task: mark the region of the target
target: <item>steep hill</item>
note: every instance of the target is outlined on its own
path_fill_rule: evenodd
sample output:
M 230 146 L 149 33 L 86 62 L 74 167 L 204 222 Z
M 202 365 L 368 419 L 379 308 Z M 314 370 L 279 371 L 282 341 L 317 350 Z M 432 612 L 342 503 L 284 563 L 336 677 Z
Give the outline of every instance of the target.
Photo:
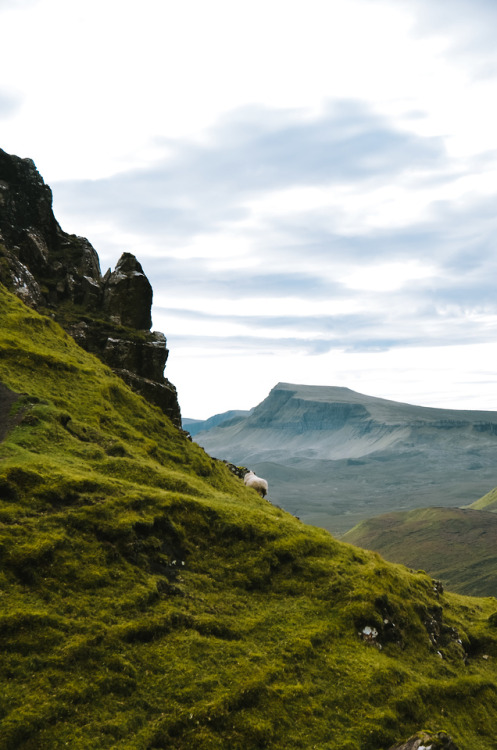
M 69 747 L 73 750 L 217 749 L 296 748 L 384 750 L 423 727 L 448 730 L 458 747 L 491 750 L 496 745 L 497 701 L 497 602 L 493 599 L 471 599 L 443 593 L 428 575 L 385 562 L 379 556 L 336 541 L 326 531 L 309 527 L 259 497 L 177 430 L 163 413 L 136 394 L 94 356 L 84 351 L 51 319 L 34 312 L 0 285 L 0 412 L 3 426 L 0 446 L 1 676 L 0 729 L 3 750 L 35 750 Z
M 310 386 L 279 383 L 261 403 L 246 417 L 197 434 L 194 439 L 212 455 L 249 466 L 269 480 L 271 499 L 306 522 L 322 526 L 338 535 L 353 527 L 358 521 L 388 511 L 435 505 L 467 505 L 496 484 L 497 412 L 438 409 L 405 404 L 356 393 L 346 388 Z
M 497 512 L 497 487 L 486 494 L 481 498 L 470 505 L 469 507 L 473 509 L 480 510 L 485 510 L 491 512 Z
M 366 549 L 377 551 L 388 560 L 406 565 L 415 569 L 422 568 L 439 579 L 453 591 L 474 596 L 497 596 L 497 514 L 483 511 L 457 508 L 428 508 L 404 512 L 385 514 L 362 522 L 344 535 L 343 540 Z

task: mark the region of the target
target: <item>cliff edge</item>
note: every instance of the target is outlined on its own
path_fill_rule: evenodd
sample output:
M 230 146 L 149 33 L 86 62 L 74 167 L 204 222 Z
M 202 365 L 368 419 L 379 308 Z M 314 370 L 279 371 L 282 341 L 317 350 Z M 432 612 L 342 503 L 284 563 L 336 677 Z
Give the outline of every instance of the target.
M 37 170 L 33 161 L 8 154 L 0 149 L 0 281 L 28 305 L 54 318 L 86 350 L 96 355 L 126 381 L 129 386 L 163 411 L 177 427 L 181 427 L 181 416 L 175 387 L 163 376 L 168 354 L 164 333 L 151 331 L 152 287 L 135 255 L 123 253 L 114 270 L 109 270 L 102 276 L 97 253 L 87 239 L 64 232 L 56 220 L 52 208 L 52 192 Z

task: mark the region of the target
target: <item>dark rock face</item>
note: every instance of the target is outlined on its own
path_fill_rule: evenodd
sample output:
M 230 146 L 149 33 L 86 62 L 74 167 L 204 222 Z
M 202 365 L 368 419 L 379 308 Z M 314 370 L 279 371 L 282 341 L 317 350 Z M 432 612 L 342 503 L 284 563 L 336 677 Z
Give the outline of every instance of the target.
M 140 329 L 150 329 L 152 322 L 151 318 L 152 288 L 140 264 L 132 254 L 124 253 L 118 262 L 115 269 L 106 279 L 103 297 L 103 307 L 111 319 L 119 325 Z
M 114 270 L 108 272 L 102 277 L 97 253 L 86 238 L 66 234 L 57 223 L 52 210 L 52 193 L 39 174 L 32 160 L 9 155 L 0 149 L 0 281 L 27 304 L 46 314 L 51 314 L 75 339 L 81 346 L 103 360 L 135 390 L 160 408 L 180 428 L 181 419 L 176 390 L 163 374 L 168 354 L 165 335 L 150 331 L 151 323 L 152 288 L 140 264 L 131 253 L 123 253 Z

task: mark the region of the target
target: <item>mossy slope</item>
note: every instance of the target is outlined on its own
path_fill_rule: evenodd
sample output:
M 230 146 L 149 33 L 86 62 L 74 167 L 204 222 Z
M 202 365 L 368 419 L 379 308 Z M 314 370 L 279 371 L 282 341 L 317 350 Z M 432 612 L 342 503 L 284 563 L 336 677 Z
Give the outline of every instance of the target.
M 481 498 L 469 506 L 470 508 L 478 510 L 483 510 L 495 513 L 497 510 L 497 487 L 496 487 Z
M 497 717 L 497 653 L 496 600 L 442 595 L 429 577 L 383 561 L 379 556 L 335 541 L 327 532 L 307 526 L 263 500 L 176 430 L 161 413 L 132 392 L 96 359 L 82 351 L 54 322 L 29 310 L 0 286 L 0 382 L 21 396 L 13 406 L 17 423 L 0 445 L 0 630 L 2 643 L 0 717 L 1 747 L 7 750 L 37 750 L 57 748 L 175 749 L 326 748 L 333 750 L 380 750 L 424 727 L 447 730 L 462 747 L 494 748 Z
M 422 568 L 441 580 L 452 591 L 473 596 L 497 596 L 497 514 L 475 509 L 471 508 L 455 508 L 433 507 L 385 514 L 363 521 L 343 536 L 342 540 L 379 553 L 387 559 L 417 569 Z

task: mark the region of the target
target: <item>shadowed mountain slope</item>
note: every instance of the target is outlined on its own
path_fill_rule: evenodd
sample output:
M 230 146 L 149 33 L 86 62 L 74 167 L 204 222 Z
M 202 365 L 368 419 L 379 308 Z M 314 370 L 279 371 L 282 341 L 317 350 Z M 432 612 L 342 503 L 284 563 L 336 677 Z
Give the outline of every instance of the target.
M 495 485 L 497 474 L 495 459 L 497 448 L 497 412 L 438 409 L 405 404 L 356 393 L 346 388 L 294 385 L 281 382 L 270 392 L 269 396 L 246 417 L 197 434 L 195 440 L 214 456 L 249 466 L 269 480 L 271 500 L 308 522 L 323 526 L 336 534 L 342 533 L 364 518 L 388 511 L 431 505 L 466 505 Z
M 265 501 L 175 428 L 163 413 L 133 392 L 97 358 L 82 350 L 54 321 L 29 309 L 0 285 L 0 374 L 2 404 L 8 404 L 8 420 L 0 444 L 0 633 L 2 637 L 0 723 L 2 750 L 69 747 L 73 750 L 225 750 L 312 748 L 385 750 L 424 727 L 449 731 L 458 747 L 495 748 L 497 715 L 497 601 L 445 595 L 429 576 L 383 561 L 379 556 L 336 541 L 325 530 L 308 527 Z
M 453 591 L 474 596 L 497 596 L 497 515 L 484 511 L 456 508 L 439 508 L 435 507 L 382 515 L 362 522 L 344 535 L 343 540 L 366 549 L 377 551 L 390 561 L 404 564 L 415 569 L 421 568 L 439 579 Z

